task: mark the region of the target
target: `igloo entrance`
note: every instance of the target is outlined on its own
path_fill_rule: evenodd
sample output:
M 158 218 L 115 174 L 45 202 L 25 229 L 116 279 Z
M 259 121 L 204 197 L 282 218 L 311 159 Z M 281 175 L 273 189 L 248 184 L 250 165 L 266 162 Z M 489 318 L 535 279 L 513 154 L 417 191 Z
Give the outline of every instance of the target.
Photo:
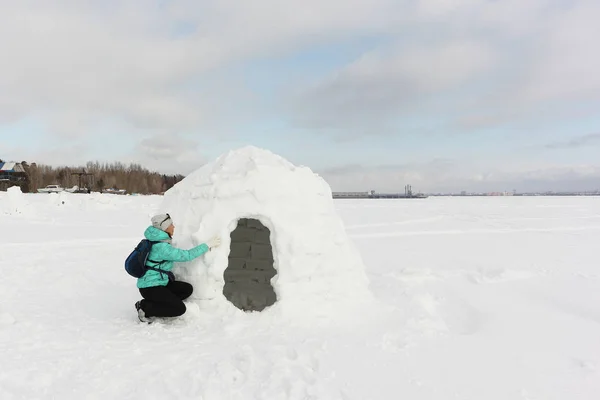
M 238 221 L 237 226 L 231 233 L 231 241 L 227 267 L 224 272 L 224 280 L 223 295 L 238 308 L 247 311 L 261 311 L 265 308 L 272 305 L 278 300 L 270 281 L 277 273 L 274 267 L 273 251 L 270 238 L 270 230 L 262 224 L 259 220 L 250 218 L 243 218 Z

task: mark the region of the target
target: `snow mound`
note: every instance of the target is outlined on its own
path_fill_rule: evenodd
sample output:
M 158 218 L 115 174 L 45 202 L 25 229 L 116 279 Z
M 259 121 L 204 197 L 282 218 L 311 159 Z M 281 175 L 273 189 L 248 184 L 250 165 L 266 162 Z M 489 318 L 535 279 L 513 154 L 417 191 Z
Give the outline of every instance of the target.
M 94 211 L 108 209 L 116 209 L 124 203 L 125 198 L 117 197 L 116 195 L 104 194 L 97 192 L 93 192 L 89 194 L 70 193 L 66 191 L 48 194 L 47 207 L 54 208 L 58 207 L 70 210 L 83 210 Z
M 93 192 L 87 196 L 89 202 L 93 204 L 96 208 L 101 209 L 118 209 L 120 204 L 119 200 L 124 200 L 121 198 L 117 198 L 117 195 L 103 194 L 99 192 Z
M 68 206 L 73 206 L 75 202 L 74 201 L 75 195 L 68 192 L 63 191 L 58 193 L 50 193 L 48 199 L 49 204 L 53 206 L 59 206 L 57 207 Z
M 0 209 L 4 214 L 13 215 L 27 215 L 32 213 L 33 209 L 29 203 L 26 199 L 19 186 L 14 186 L 7 189 L 7 195 L 0 204 Z
M 265 150 L 250 146 L 227 153 L 192 173 L 166 193 L 159 211 L 170 213 L 176 226 L 173 244 L 181 248 L 187 248 L 208 240 L 215 235 L 220 235 L 223 244 L 204 256 L 189 263 L 179 264 L 175 271 L 179 278 L 194 284 L 194 300 L 211 300 L 210 304 L 238 311 L 244 303 L 251 309 L 253 287 L 233 281 L 244 279 L 272 286 L 271 302 L 264 300 L 263 308 L 251 311 L 278 312 L 315 312 L 338 311 L 352 304 L 364 304 L 372 299 L 361 257 L 348 237 L 341 219 L 336 213 L 329 184 L 306 167 L 298 167 L 281 157 Z M 270 275 L 266 266 L 269 260 L 274 269 Z

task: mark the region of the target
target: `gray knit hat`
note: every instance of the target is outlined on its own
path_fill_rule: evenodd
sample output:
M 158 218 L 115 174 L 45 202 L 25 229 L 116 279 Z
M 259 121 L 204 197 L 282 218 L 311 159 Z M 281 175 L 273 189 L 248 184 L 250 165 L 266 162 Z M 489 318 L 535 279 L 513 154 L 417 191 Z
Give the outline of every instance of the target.
M 164 231 L 171 225 L 172 225 L 172 220 L 169 214 L 168 213 L 166 214 L 162 214 L 156 215 L 151 219 L 152 225 L 153 226 Z

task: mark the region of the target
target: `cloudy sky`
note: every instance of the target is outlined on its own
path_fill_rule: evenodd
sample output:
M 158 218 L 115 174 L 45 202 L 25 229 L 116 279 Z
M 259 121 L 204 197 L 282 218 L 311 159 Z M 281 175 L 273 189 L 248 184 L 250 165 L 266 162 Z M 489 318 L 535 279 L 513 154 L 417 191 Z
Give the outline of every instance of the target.
M 335 190 L 400 191 L 409 182 L 416 191 L 600 189 L 600 0 L 250 0 L 120 0 L 0 0 L 0 159 L 44 162 L 55 165 L 78 165 L 88 160 L 138 162 L 155 171 L 186 174 L 230 149 L 250 144 L 269 149 L 324 176 Z

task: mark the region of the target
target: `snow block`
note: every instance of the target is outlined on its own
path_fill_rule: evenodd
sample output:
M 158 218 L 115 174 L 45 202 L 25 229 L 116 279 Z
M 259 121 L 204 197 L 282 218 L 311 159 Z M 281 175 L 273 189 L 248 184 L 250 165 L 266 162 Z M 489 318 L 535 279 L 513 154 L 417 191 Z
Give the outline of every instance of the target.
M 177 247 L 188 248 L 208 240 L 215 235 L 221 236 L 222 245 L 190 263 L 177 263 L 174 271 L 179 279 L 192 283 L 195 288 L 191 300 L 211 300 L 215 305 L 247 311 L 292 310 L 306 312 L 342 307 L 372 299 L 362 259 L 347 235 L 341 219 L 336 213 L 330 187 L 323 179 L 306 167 L 298 167 L 281 157 L 263 149 L 249 146 L 225 154 L 189 175 L 166 193 L 159 212 L 168 212 L 173 217 L 176 228 L 173 243 Z

